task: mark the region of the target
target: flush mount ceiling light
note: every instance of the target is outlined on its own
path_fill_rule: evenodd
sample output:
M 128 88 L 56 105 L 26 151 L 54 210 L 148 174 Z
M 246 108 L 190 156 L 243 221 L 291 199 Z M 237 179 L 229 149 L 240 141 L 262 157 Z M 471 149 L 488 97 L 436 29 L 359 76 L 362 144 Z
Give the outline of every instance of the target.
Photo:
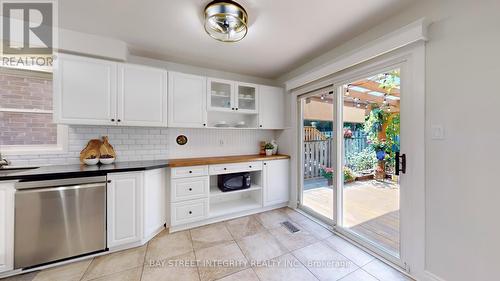
M 236 2 L 229 0 L 217 0 L 209 3 L 205 8 L 205 30 L 214 39 L 225 42 L 238 42 L 246 36 L 248 29 L 247 25 L 248 21 L 248 16 L 244 8 Z

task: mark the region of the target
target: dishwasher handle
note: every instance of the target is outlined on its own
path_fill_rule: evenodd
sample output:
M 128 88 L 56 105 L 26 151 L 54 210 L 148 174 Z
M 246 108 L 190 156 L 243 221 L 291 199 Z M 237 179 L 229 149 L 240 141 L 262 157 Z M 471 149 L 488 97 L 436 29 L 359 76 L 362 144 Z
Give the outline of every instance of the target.
M 45 188 L 40 188 L 22 189 L 17 191 L 23 193 L 40 193 L 44 192 L 63 191 L 76 190 L 81 189 L 94 188 L 101 187 L 105 188 L 107 183 L 103 182 L 102 183 L 82 184 L 78 185 L 66 186 L 61 186 Z
M 105 184 L 106 180 L 106 176 L 96 176 L 92 177 L 73 178 L 61 179 L 50 180 L 28 181 L 21 181 L 15 184 L 15 188 L 18 190 L 31 189 L 50 188 L 57 187 L 72 186 L 76 186 L 97 183 Z

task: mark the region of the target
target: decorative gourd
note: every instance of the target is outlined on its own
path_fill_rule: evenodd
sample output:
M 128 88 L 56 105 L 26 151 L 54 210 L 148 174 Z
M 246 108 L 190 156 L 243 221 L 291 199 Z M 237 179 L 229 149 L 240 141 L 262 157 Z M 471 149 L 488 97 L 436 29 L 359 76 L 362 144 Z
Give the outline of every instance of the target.
M 88 142 L 86 146 L 80 153 L 80 161 L 82 164 L 84 159 L 90 159 L 99 158 L 100 156 L 100 149 L 102 144 L 101 140 L 97 139 L 93 139 Z
M 103 140 L 101 145 L 100 148 L 100 153 L 101 157 L 110 158 L 116 158 L 116 153 L 113 147 L 109 142 L 109 140 L 107 136 L 103 136 L 102 139 Z

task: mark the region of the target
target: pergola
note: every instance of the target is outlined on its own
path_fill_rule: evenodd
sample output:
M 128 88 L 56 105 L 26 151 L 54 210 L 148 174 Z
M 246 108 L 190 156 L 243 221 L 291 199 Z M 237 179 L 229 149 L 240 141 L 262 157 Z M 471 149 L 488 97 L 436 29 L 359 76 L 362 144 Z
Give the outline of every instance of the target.
M 400 88 L 385 89 L 374 77 L 366 79 L 360 80 L 343 87 L 344 103 L 343 116 L 344 122 L 355 123 L 361 123 L 365 121 L 365 116 L 369 114 L 371 108 L 375 105 L 391 112 L 396 113 L 400 111 Z M 326 90 L 323 93 L 319 93 L 307 99 L 304 108 L 304 119 L 309 120 L 332 121 L 334 116 L 333 95 Z

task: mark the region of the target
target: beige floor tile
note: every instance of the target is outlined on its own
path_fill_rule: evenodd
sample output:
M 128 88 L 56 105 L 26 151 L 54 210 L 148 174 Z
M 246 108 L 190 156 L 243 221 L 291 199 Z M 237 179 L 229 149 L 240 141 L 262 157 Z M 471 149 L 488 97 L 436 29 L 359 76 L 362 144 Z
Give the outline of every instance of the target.
M 310 220 L 309 218 L 305 216 L 291 208 L 287 207 L 282 209 L 288 217 L 290 217 L 291 220 L 295 222 L 298 222 L 306 220 Z
M 293 255 L 298 259 L 319 279 L 323 281 L 327 280 L 329 281 L 338 280 L 343 277 L 354 271 L 358 268 L 354 263 L 331 248 L 327 246 L 325 242 L 319 242 L 300 249 L 293 252 Z
M 380 280 L 387 281 L 405 281 L 412 280 L 405 275 L 384 263 L 377 259 L 374 260 L 363 267 L 364 270 L 375 277 Z
M 317 223 L 309 219 L 303 221 L 297 222 L 299 228 L 302 228 L 306 230 L 317 238 L 317 239 L 322 240 L 327 238 L 333 236 L 333 233 L 329 230 Z
M 377 281 L 379 280 L 369 274 L 365 271 L 361 269 L 359 269 L 341 279 L 341 281 Z
M 230 275 L 220 279 L 217 280 L 219 281 L 259 281 L 259 279 L 253 269 L 249 268 L 236 273 Z
M 374 260 L 374 257 L 340 237 L 335 235 L 325 240 L 328 245 L 352 261 L 357 265 L 361 267 Z
M 199 277 L 198 270 L 196 264 L 196 259 L 193 251 L 189 253 L 177 257 L 169 258 L 161 263 L 157 264 L 145 265 L 143 272 L 141 281 L 176 281 L 180 280 L 185 281 L 199 281 Z
M 288 249 L 288 251 L 293 251 L 297 249 L 301 248 L 314 243 L 318 241 L 311 233 L 304 229 L 294 233 L 290 232 L 289 230 L 282 226 L 268 230 L 278 241 Z
M 145 262 L 147 264 L 155 261 L 177 256 L 191 252 L 193 249 L 190 235 L 189 231 L 183 231 L 177 232 L 170 234 L 166 231 L 165 230 L 149 242 Z
M 289 254 L 285 254 L 266 263 L 254 268 L 255 271 L 260 279 L 260 280 L 273 281 L 279 281 L 283 280 L 292 281 L 309 281 L 318 280 L 315 276 L 300 263 L 293 255 Z
M 130 249 L 106 255 L 94 258 L 82 280 L 90 280 L 94 279 L 133 268 L 140 266 L 144 263 L 144 259 L 146 251 L 146 245 L 139 247 Z
M 92 259 L 89 259 L 81 261 L 72 263 L 56 267 L 43 270 L 36 275 L 33 281 L 79 281 L 82 277 L 92 261 Z
M 268 260 L 282 255 L 288 252 L 286 248 L 276 240 L 274 236 L 267 232 L 262 232 L 257 234 L 243 238 L 236 241 L 249 261 L 254 262 L 258 262 Z
M 140 267 L 136 267 L 131 269 L 115 273 L 91 280 L 92 281 L 141 281 L 141 276 L 143 269 L 141 265 Z
M 36 272 L 32 272 L 19 275 L 12 276 L 7 278 L 1 279 L 1 281 L 32 281 L 39 272 L 40 271 L 34 271 Z
M 260 222 L 265 228 L 269 229 L 273 228 L 278 227 L 282 224 L 281 223 L 290 219 L 282 209 L 279 209 L 270 211 L 260 213 L 256 215 Z
M 218 279 L 240 271 L 248 267 L 248 263 L 245 257 L 236 243 L 217 245 L 212 247 L 195 250 L 196 257 L 200 264 L 198 268 L 201 281 L 209 281 Z
M 212 224 L 205 226 L 200 227 L 190 230 L 191 237 L 194 249 L 197 249 L 209 247 L 228 242 L 233 241 L 233 238 L 228 230 L 225 225 L 225 223 L 215 223 L 217 224 Z
M 262 225 L 257 219 L 256 216 L 248 216 L 232 220 L 226 222 L 226 226 L 232 235 L 234 239 L 238 239 L 258 233 L 266 230 Z

